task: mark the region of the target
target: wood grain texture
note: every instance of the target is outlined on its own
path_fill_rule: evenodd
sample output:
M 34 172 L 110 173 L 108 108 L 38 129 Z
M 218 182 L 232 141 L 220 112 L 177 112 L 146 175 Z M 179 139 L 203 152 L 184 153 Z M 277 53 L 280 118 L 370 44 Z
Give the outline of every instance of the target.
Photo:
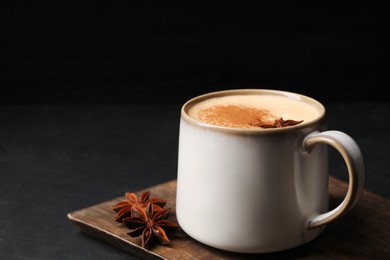
M 169 234 L 171 241 L 167 246 L 157 245 L 147 248 L 140 247 L 140 238 L 133 238 L 127 235 L 128 229 L 114 220 L 115 213 L 111 208 L 115 203 L 126 198 L 121 197 L 86 208 L 69 213 L 68 218 L 80 231 L 91 236 L 99 239 L 142 259 L 276 259 L 390 259 L 390 201 L 365 190 L 357 205 L 347 214 L 340 219 L 328 225 L 324 232 L 318 237 L 307 244 L 292 249 L 274 253 L 260 254 L 239 254 L 227 252 L 206 246 L 192 239 L 181 230 Z M 152 196 L 168 199 L 167 207 L 173 208 L 168 219 L 177 223 L 175 211 L 176 179 L 137 192 L 139 195 L 142 191 L 149 190 Z M 329 177 L 330 201 L 330 207 L 335 207 L 341 202 L 345 195 L 347 188 L 347 183 L 333 177 Z

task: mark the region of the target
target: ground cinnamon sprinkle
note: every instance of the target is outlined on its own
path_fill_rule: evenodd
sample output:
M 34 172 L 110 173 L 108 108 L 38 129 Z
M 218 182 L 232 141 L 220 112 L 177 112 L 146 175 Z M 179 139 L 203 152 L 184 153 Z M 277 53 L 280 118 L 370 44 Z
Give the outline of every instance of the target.
M 260 124 L 268 124 L 274 121 L 275 117 L 268 110 L 251 107 L 240 105 L 218 105 L 199 110 L 198 115 L 199 119 L 204 122 L 207 123 L 220 126 L 238 128 L 254 128 Z

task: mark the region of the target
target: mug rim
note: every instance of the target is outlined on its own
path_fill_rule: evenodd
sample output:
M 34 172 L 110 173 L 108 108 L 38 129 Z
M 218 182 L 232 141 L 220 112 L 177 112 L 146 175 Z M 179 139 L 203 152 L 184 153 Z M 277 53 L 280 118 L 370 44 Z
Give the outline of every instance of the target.
M 190 124 L 204 128 L 225 132 L 239 134 L 268 134 L 275 133 L 292 131 L 310 126 L 311 125 L 316 124 L 324 118 L 326 113 L 326 109 L 322 103 L 315 99 L 306 95 L 295 92 L 273 89 L 258 88 L 260 89 L 229 89 L 210 92 L 193 97 L 184 103 L 181 109 L 181 118 Z M 315 107 L 319 111 L 319 115 L 314 119 L 307 122 L 303 122 L 300 124 L 292 126 L 277 128 L 251 128 L 249 129 L 228 127 L 224 126 L 213 125 L 191 117 L 188 113 L 189 108 L 195 104 L 210 98 L 220 97 L 230 95 L 252 95 L 254 94 L 264 94 L 282 96 L 299 101 L 303 101 L 308 104 Z

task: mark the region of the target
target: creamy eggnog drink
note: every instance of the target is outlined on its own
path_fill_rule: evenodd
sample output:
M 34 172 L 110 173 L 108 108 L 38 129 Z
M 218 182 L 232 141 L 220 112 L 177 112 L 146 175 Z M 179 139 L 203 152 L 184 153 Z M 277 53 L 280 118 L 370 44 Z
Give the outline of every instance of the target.
M 319 112 L 316 108 L 309 104 L 293 98 L 278 95 L 266 94 L 237 94 L 210 98 L 195 104 L 188 110 L 188 115 L 193 118 L 212 125 L 234 128 L 252 129 L 261 128 L 274 128 L 288 126 L 311 121 L 315 119 L 319 116 Z
M 365 166 L 359 147 L 353 139 L 345 133 L 335 130 L 327 130 L 325 107 L 319 102 L 307 96 L 285 91 L 261 89 L 242 89 L 212 92 L 192 98 L 182 106 L 180 120 L 176 201 L 176 216 L 181 229 L 197 241 L 213 247 L 233 252 L 248 253 L 263 253 L 284 250 L 309 242 L 323 232 L 325 226 L 345 214 L 355 205 L 363 191 L 365 179 Z M 344 159 L 350 182 L 345 198 L 339 206 L 329 210 L 328 173 L 328 146 L 335 148 Z

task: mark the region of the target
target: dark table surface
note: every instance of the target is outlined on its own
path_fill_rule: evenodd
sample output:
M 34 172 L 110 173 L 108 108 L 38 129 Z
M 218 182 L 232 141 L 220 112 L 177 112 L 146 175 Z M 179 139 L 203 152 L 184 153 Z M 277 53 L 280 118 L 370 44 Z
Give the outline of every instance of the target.
M 127 253 L 79 232 L 67 218 L 67 213 L 121 196 L 128 191 L 135 191 L 176 178 L 180 103 L 143 103 L 141 104 L 92 104 L 88 105 L 66 104 L 59 105 L 51 104 L 17 104 L 0 107 L 0 224 L 0 259 L 132 259 Z M 382 102 L 335 102 L 327 104 L 329 129 L 341 130 L 352 136 L 360 146 L 366 161 L 367 171 L 366 189 L 390 200 L 389 177 L 390 164 L 389 151 L 390 138 L 389 133 L 390 103 Z M 347 180 L 343 162 L 336 153 L 330 150 L 330 174 Z

